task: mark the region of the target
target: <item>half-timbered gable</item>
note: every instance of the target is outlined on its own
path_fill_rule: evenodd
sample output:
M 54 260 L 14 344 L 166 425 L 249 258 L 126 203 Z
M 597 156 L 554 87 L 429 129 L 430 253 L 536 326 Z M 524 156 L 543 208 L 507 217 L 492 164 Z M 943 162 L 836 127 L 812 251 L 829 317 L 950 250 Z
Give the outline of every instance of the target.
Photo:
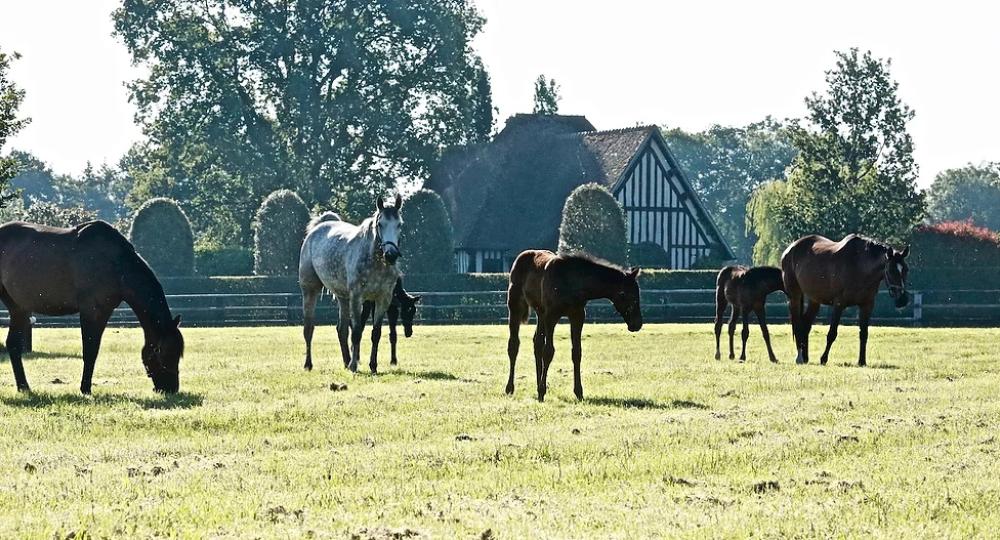
M 446 154 L 425 186 L 440 193 L 450 211 L 455 232 L 457 269 L 461 272 L 507 271 L 515 255 L 525 248 L 556 249 L 562 206 L 570 192 L 583 183 L 596 182 L 605 185 L 624 207 L 630 243 L 645 246 L 659 246 L 670 268 L 690 268 L 700 257 L 732 258 L 732 254 L 687 181 L 655 125 L 598 132 L 584 117 L 552 115 L 517 115 L 508 120 L 506 127 L 489 144 L 453 149 Z

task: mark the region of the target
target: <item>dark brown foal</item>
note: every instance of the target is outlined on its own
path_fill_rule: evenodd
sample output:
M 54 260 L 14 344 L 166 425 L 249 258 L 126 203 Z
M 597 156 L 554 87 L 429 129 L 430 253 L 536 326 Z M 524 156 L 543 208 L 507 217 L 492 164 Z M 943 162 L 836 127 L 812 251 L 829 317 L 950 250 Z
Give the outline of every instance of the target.
M 765 308 L 767 296 L 774 291 L 784 291 L 781 269 L 767 266 L 750 268 L 742 266 L 729 266 L 722 269 L 717 277 L 715 327 L 716 348 L 715 359 L 721 359 L 720 339 L 724 316 L 727 305 L 731 304 L 733 308 L 729 323 L 729 359 L 735 358 L 733 340 L 738 316 L 743 321 L 741 361 L 746 361 L 746 345 L 749 335 L 749 317 L 751 312 L 755 313 L 762 332 L 770 360 L 777 363 L 777 359 L 773 352 L 766 322 Z
M 569 317 L 571 328 L 572 358 L 574 369 L 574 393 L 579 400 L 583 398 L 581 374 L 581 336 L 586 314 L 585 307 L 588 301 L 601 298 L 610 300 L 627 325 L 629 332 L 638 331 L 642 325 L 639 289 L 637 281 L 639 268 L 626 270 L 609 263 L 591 258 L 585 255 L 560 255 L 544 250 L 529 250 L 521 253 L 512 266 L 508 291 L 509 325 L 510 332 L 508 346 L 510 369 L 506 393 L 514 393 L 514 370 L 520 342 L 518 333 L 520 325 L 528 321 L 529 309 L 534 309 L 538 318 L 534 338 L 534 346 L 538 400 L 543 402 L 547 387 L 547 372 L 554 355 L 554 329 L 560 317 Z

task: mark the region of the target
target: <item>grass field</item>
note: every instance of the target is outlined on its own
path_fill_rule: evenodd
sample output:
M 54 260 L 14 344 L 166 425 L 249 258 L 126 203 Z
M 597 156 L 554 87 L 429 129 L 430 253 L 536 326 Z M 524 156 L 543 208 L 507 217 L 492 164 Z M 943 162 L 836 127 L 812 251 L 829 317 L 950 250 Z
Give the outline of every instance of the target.
M 790 537 L 988 537 L 1000 530 L 1000 360 L 996 353 L 1000 330 L 873 328 L 867 369 L 856 368 L 857 328 L 843 328 L 829 366 L 794 366 L 787 325 L 772 328 L 781 364 L 770 365 L 755 327 L 747 364 L 716 360 L 709 325 L 650 325 L 633 335 L 621 325 L 590 325 L 584 329 L 584 402 L 573 399 L 567 328 L 562 325 L 546 403 L 535 402 L 529 328 L 525 328 L 515 397 L 503 395 L 507 367 L 505 327 L 418 327 L 413 338 L 401 341 L 401 365 L 378 376 L 348 374 L 340 367 L 333 328 L 317 331 L 317 371 L 304 373 L 299 328 L 187 329 L 181 394 L 166 399 L 153 393 L 138 358 L 140 331 L 109 329 L 97 367 L 93 398 L 79 396 L 80 346 L 76 330 L 36 330 L 36 353 L 25 364 L 34 394 L 17 394 L 5 359 L 0 370 L 0 537 L 322 537 L 395 538 Z M 826 327 L 815 329 L 812 355 L 817 359 Z M 347 384 L 346 390 L 330 391 L 333 382 Z

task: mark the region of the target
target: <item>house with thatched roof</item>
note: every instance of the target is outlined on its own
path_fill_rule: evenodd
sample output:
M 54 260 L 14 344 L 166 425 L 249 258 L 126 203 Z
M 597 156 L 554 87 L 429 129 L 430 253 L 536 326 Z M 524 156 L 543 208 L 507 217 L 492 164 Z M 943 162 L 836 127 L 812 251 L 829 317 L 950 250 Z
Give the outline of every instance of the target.
M 656 125 L 599 131 L 583 116 L 519 114 L 509 118 L 503 130 L 489 143 L 449 149 L 424 186 L 440 194 L 449 210 L 455 234 L 456 265 L 459 272 L 506 272 L 519 251 L 531 248 L 556 249 L 563 205 L 570 192 L 577 186 L 594 181 L 606 186 L 624 208 L 630 244 L 662 251 L 664 266 L 677 269 L 691 268 L 701 258 L 733 259 L 732 253 L 680 169 Z

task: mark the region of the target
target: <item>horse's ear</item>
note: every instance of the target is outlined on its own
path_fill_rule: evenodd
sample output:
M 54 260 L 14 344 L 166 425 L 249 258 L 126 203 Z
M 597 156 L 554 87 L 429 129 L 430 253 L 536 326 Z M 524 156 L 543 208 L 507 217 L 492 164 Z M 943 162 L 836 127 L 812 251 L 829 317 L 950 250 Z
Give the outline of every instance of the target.
M 181 322 L 181 316 L 179 315 L 177 315 L 173 320 L 175 327 L 179 327 Z
M 395 208 L 399 209 L 401 207 L 402 199 L 401 200 L 401 195 L 397 193 L 396 197 L 395 198 Z
M 628 276 L 632 278 L 633 279 L 635 279 L 639 276 L 640 272 L 640 268 L 638 267 L 633 267 L 627 271 Z
M 909 254 L 910 250 L 910 247 L 911 246 L 907 245 L 902 252 L 901 255 L 902 258 L 906 258 Z
M 376 206 L 379 211 L 382 211 L 384 208 L 384 202 L 381 196 L 379 196 L 376 201 Z
M 411 297 L 412 299 L 415 303 L 418 302 L 422 299 L 422 295 L 412 295 Z

